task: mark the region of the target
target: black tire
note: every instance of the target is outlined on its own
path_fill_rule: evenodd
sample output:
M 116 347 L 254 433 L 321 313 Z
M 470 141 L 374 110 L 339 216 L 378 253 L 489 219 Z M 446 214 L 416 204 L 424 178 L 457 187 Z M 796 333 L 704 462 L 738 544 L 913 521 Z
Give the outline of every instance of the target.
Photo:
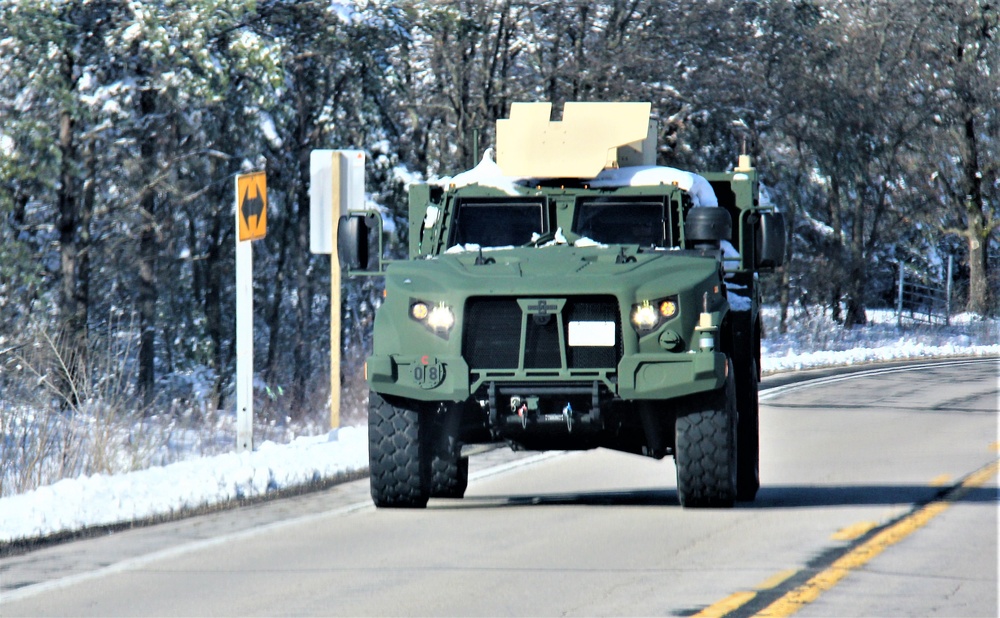
M 422 434 L 421 423 L 423 417 L 415 403 L 400 399 L 388 401 L 377 393 L 370 391 L 369 406 L 369 446 L 371 495 L 376 506 L 382 508 L 424 508 L 428 502 L 430 484 L 429 479 L 430 458 L 423 454 L 425 441 Z
M 463 497 L 468 485 L 468 457 L 461 457 L 461 444 L 459 436 L 463 415 L 464 403 L 439 406 L 438 413 L 433 416 L 429 427 L 431 440 L 430 485 L 430 497 L 459 499 Z
M 709 394 L 692 398 L 688 409 L 679 415 L 675 424 L 675 461 L 677 473 L 677 489 L 681 506 L 688 508 L 728 508 L 734 506 L 737 490 L 737 415 L 735 397 L 735 379 L 730 361 L 729 376 L 725 387 Z
M 759 403 L 757 362 L 751 359 L 748 367 L 737 374 L 737 408 L 738 412 L 737 447 L 738 458 L 737 465 L 737 501 L 753 501 L 760 487 L 759 470 Z
M 431 484 L 430 497 L 458 499 L 463 498 L 468 485 L 468 477 L 469 461 L 468 457 L 462 457 L 454 451 L 444 456 L 438 455 L 433 458 L 431 466 Z

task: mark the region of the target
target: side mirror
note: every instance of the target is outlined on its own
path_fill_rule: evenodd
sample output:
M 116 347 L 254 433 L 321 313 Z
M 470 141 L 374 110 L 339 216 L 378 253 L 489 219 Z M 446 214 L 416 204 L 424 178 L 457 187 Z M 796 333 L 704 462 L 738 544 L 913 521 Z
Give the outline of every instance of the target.
M 784 218 L 782 213 L 776 212 L 763 212 L 760 216 L 756 229 L 755 244 L 756 268 L 777 268 L 784 264 L 786 241 Z
M 341 266 L 351 270 L 367 269 L 369 259 L 369 233 L 368 226 L 365 220 L 365 215 L 349 215 L 340 217 L 338 228 L 338 236 L 337 248 Z

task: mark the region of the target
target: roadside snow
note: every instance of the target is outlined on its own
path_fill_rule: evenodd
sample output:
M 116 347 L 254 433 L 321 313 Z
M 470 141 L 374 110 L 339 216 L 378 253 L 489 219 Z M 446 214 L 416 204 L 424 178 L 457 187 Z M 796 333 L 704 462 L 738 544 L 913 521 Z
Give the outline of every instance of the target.
M 1000 357 L 1000 320 L 982 320 L 970 314 L 954 315 L 950 326 L 904 323 L 903 329 L 897 328 L 896 317 L 891 310 L 868 310 L 869 326 L 845 329 L 825 316 L 791 315 L 788 335 L 777 333 L 778 316 L 775 308 L 767 307 L 764 311 L 766 333 L 762 342 L 762 372 L 767 373 L 791 371 L 828 366 L 847 366 L 872 362 L 941 357 L 964 356 Z
M 284 446 L 265 441 L 256 451 L 239 454 L 233 453 L 189 460 L 119 475 L 96 475 L 63 480 L 25 493 L 0 499 L 0 543 L 27 538 L 39 538 L 61 532 L 70 532 L 92 527 L 141 520 L 263 495 L 270 492 L 319 482 L 368 468 L 367 428 L 346 427 L 331 431 L 325 435 L 299 438 Z
M 25 493 L 0 499 L 0 543 L 158 517 L 328 480 L 368 467 L 367 428 L 345 427 L 320 436 L 300 438 L 284 446 L 265 441 L 256 452 L 205 457 L 115 476 L 99 475 L 69 479 Z M 981 321 L 970 316 L 956 316 L 951 327 L 906 326 L 901 332 L 890 312 L 869 312 L 873 325 L 848 331 L 819 316 L 791 315 L 789 334 L 766 333 L 762 352 L 764 373 L 877 361 L 962 355 L 1000 357 L 999 320 Z M 765 310 L 766 324 L 778 324 L 775 310 Z

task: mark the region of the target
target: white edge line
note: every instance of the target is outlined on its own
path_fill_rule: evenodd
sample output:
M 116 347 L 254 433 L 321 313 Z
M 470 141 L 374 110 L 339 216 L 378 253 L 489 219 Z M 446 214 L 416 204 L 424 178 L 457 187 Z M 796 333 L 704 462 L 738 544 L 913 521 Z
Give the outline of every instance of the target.
M 863 370 L 840 376 L 832 376 L 812 379 L 776 387 L 770 388 L 760 393 L 759 400 L 765 401 L 793 391 L 864 377 L 886 374 L 920 370 L 930 367 L 956 366 L 986 362 L 997 362 L 995 358 L 983 358 L 981 359 L 970 359 L 940 362 L 932 362 L 895 367 Z

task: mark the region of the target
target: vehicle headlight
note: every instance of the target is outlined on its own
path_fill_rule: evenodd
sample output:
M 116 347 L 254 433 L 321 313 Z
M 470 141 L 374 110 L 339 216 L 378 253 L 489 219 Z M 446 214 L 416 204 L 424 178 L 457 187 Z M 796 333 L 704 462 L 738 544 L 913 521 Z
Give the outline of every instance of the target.
M 448 334 L 455 323 L 455 316 L 453 311 L 444 303 L 433 305 L 421 300 L 411 300 L 409 308 L 409 314 L 412 319 L 422 324 L 430 331 L 447 339 Z
M 653 331 L 666 321 L 676 316 L 678 311 L 676 295 L 671 297 L 658 299 L 653 301 L 645 300 L 640 303 L 633 305 L 630 318 L 634 329 L 642 335 Z
M 657 325 L 659 321 L 656 310 L 648 301 L 644 301 L 642 304 L 633 306 L 631 317 L 632 323 L 636 330 L 643 332 L 651 331 Z
M 426 319 L 426 323 L 428 327 L 436 331 L 449 331 L 455 323 L 455 318 L 451 309 L 442 303 L 431 309 Z

